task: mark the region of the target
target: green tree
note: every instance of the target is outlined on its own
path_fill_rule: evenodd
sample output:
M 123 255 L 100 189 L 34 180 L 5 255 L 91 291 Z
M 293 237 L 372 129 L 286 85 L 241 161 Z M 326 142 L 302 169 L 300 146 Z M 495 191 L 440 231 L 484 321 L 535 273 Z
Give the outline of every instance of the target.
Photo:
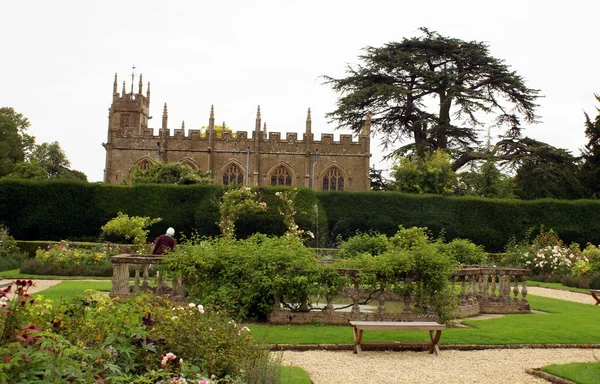
M 47 178 L 64 179 L 73 179 L 87 181 L 86 175 L 82 172 L 70 169 L 70 163 L 63 149 L 61 148 L 59 143 L 56 141 L 52 143 L 44 143 L 35 146 L 30 157 L 30 162 L 39 164 L 47 173 Z
M 577 176 L 578 168 L 577 159 L 571 155 L 568 151 L 554 147 L 544 143 L 537 142 L 529 146 L 535 151 L 536 157 L 526 157 L 521 160 L 515 176 L 515 195 L 520 198 L 525 199 L 553 198 L 560 199 L 575 199 L 584 197 L 584 189 Z
M 452 169 L 449 155 L 440 149 L 430 155 L 426 153 L 423 158 L 419 157 L 400 157 L 396 163 L 392 166 L 392 176 L 395 178 L 394 189 L 404 192 L 411 193 L 446 194 L 453 193 L 457 178 L 456 174 Z
M 521 133 L 522 121 L 532 123 L 538 121 L 535 113 L 538 91 L 527 87 L 523 78 L 510 69 L 503 61 L 490 55 L 488 47 L 484 42 L 456 40 L 422 28 L 423 36 L 404 39 L 400 42 L 391 42 L 379 48 L 367 47 L 364 54 L 359 57 L 363 63 L 346 69 L 347 77 L 339 79 L 325 76 L 325 82 L 341 95 L 337 103 L 337 109 L 327 115 L 334 122 L 357 133 L 361 131 L 366 115 L 370 111 L 373 132 L 379 133 L 386 149 L 410 138 L 412 142 L 395 150 L 392 155 L 415 153 L 420 157 L 437 149 L 448 150 L 453 156 L 452 169 L 457 170 L 470 161 L 487 158 L 488 154 L 477 150 L 479 139 L 478 129 L 483 123 L 481 119 L 490 114 L 495 114 L 495 126 L 504 127 L 503 138 L 494 148 L 493 154 L 501 159 L 514 151 Z
M 588 143 L 584 147 L 582 155 L 583 163 L 580 169 L 579 177 L 583 184 L 586 190 L 586 195 L 595 198 L 600 198 L 600 109 L 596 107 L 598 113 L 594 120 L 591 119 L 588 114 L 584 112 L 585 120 L 585 134 L 588 139 Z M 596 100 L 600 102 L 600 95 L 595 95 Z
M 0 110 L 0 177 L 10 174 L 17 163 L 24 161 L 34 144 L 35 138 L 27 134 L 26 132 L 30 124 L 27 118 L 10 107 L 2 107 Z
M 189 165 L 178 163 L 170 163 L 158 162 L 152 164 L 145 168 L 133 167 L 128 177 L 124 182 L 130 184 L 206 184 L 210 183 L 210 175 L 200 170 L 194 170 Z
M 514 197 L 514 192 L 513 178 L 502 173 L 496 166 L 496 161 L 492 158 L 484 162 L 470 171 L 460 173 L 458 176 L 460 181 L 459 184 L 464 194 L 490 198 L 509 198 Z
M 371 185 L 370 189 L 374 191 L 384 191 L 389 189 L 389 181 L 382 174 L 383 170 L 378 170 L 371 166 L 369 174 L 370 174 Z
M 34 161 L 32 162 L 20 162 L 15 165 L 11 173 L 7 175 L 7 177 L 25 179 L 43 180 L 48 178 L 48 173 L 38 162 Z

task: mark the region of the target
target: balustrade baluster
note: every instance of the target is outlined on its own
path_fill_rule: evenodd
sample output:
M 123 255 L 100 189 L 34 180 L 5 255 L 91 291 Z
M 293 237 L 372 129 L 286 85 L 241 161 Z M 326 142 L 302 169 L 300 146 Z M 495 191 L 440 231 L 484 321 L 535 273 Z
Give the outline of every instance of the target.
M 527 305 L 528 303 L 526 299 L 527 293 L 527 287 L 526 282 L 527 282 L 526 278 L 523 278 L 522 283 L 521 296 L 522 294 L 521 302 L 523 305 Z
M 149 264 L 145 264 L 144 266 L 143 273 L 143 280 L 142 287 L 144 288 L 148 288 L 149 286 L 149 280 L 148 282 L 149 274 Z
M 518 278 L 515 274 L 514 277 L 514 284 L 513 293 L 513 297 L 512 301 L 515 303 L 518 303 L 519 299 L 518 300 L 519 293 Z
M 494 271 L 491 275 L 491 291 L 488 296 L 491 300 L 495 300 L 497 296 L 496 293 L 496 285 L 497 273 L 495 272 Z
M 134 283 L 134 291 L 139 289 L 140 281 L 140 273 L 141 265 L 139 264 L 135 264 L 134 267 L 135 272 Z
M 480 288 L 480 292 L 479 301 L 487 301 L 489 292 L 488 291 L 489 288 L 488 283 L 489 275 L 487 274 L 483 274 L 481 280 L 482 284 Z

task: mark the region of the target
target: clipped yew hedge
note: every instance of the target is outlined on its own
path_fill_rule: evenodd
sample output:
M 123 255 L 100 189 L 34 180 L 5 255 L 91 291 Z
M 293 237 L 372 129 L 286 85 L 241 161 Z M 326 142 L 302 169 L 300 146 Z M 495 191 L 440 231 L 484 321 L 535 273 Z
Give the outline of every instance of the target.
M 226 188 L 216 185 L 142 185 L 130 186 L 60 180 L 39 181 L 21 180 L 0 180 L 0 222 L 8 227 L 12 236 L 20 240 L 97 240 L 101 232 L 100 227 L 120 212 L 138 216 L 161 217 L 162 221 L 150 227 L 149 241 L 163 233 L 169 225 L 176 229 L 176 238 L 183 234 L 188 237 L 195 233 L 201 236 L 219 236 L 219 210 L 218 203 Z M 246 237 L 255 232 L 280 235 L 286 231 L 278 207 L 281 203 L 274 193 L 283 188 L 261 188 L 258 192 L 268 205 L 267 213 L 242 215 L 236 224 L 238 237 Z M 313 213 L 320 204 L 314 191 L 301 189 L 296 199 L 297 221 L 301 228 L 315 232 L 321 226 L 324 230 L 318 232 L 323 244 L 327 241 L 327 219 L 323 208 L 317 209 L 321 216 L 315 217 Z
M 318 247 L 333 246 L 339 238 L 345 239 L 359 232 L 377 231 L 389 235 L 395 234 L 399 225 L 426 227 L 437 237 L 442 232 L 448 242 L 456 237 L 465 238 L 485 247 L 488 252 L 502 251 L 510 237 L 522 238 L 528 230 L 544 225 L 546 229 L 554 229 L 565 243 L 577 242 L 584 246 L 588 243 L 600 244 L 600 202 L 589 200 L 566 201 L 549 199 L 530 201 L 406 194 L 391 192 L 317 192 L 301 188 L 296 200 L 297 222 L 302 229 L 311 230 L 317 237 L 309 244 Z M 111 185 L 63 180 L 37 181 L 0 179 L 0 222 L 9 228 L 11 236 L 19 240 L 97 240 L 102 226 L 120 211 L 131 215 L 161 217 L 163 221 L 150 227 L 150 240 L 159 235 L 169 226 L 173 226 L 179 234 L 191 235 L 194 231 L 203 236 L 217 236 L 219 232 L 217 223 L 219 219 L 218 202 L 225 188 L 217 185 L 143 185 L 133 186 Z M 236 224 L 237 236 L 243 238 L 257 232 L 279 236 L 286 230 L 278 208 L 281 203 L 274 194 L 283 188 L 260 188 L 258 192 L 269 208 L 266 213 L 242 215 Z
M 433 195 L 420 195 L 391 192 L 330 192 L 317 194 L 327 213 L 331 240 L 339 236 L 346 237 L 357 231 L 375 230 L 390 236 L 396 232 L 399 224 L 405 227 L 428 227 L 435 237 L 443 234 L 447 241 L 457 237 L 468 239 L 479 245 L 483 245 L 488 252 L 501 252 L 511 237 L 522 239 L 529 229 L 539 230 L 540 226 L 556 231 L 565 243 L 577 242 L 584 246 L 588 243 L 600 244 L 600 201 L 592 200 L 566 200 L 544 199 L 539 200 L 489 199 L 473 197 L 445 197 Z

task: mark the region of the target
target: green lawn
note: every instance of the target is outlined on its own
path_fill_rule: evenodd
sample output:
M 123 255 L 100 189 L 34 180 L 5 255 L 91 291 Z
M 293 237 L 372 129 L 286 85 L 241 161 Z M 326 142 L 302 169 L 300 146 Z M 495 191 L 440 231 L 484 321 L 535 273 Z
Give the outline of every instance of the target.
M 309 376 L 306 371 L 299 367 L 295 366 L 282 366 L 281 371 L 281 384 L 312 384 Z
M 561 365 L 550 365 L 542 368 L 542 371 L 574 382 L 580 384 L 597 384 L 600 380 L 600 362 L 596 362 L 594 363 L 576 363 Z
M 82 279 L 99 280 L 110 280 L 111 277 L 85 276 L 71 276 L 49 275 L 44 275 L 24 274 L 20 273 L 20 269 L 12 269 L 14 270 L 0 271 L 0 278 L 5 279 L 30 279 L 67 280 L 78 280 Z
M 528 300 L 533 309 L 545 312 L 544 314 L 527 314 L 507 315 L 499 318 L 484 320 L 466 320 L 462 322 L 472 328 L 451 328 L 442 333 L 440 344 L 455 344 L 459 345 L 546 344 L 600 344 L 600 333 L 597 329 L 597 325 L 600 321 L 600 307 L 528 295 Z M 310 325 L 298 326 L 275 326 L 260 324 L 253 324 L 249 326 L 255 336 L 273 344 L 353 344 L 352 330 L 349 326 Z M 428 341 L 428 332 L 402 331 L 371 331 L 365 333 L 363 338 L 364 342 L 383 341 L 414 341 L 421 342 Z
M 90 289 L 98 291 L 109 292 L 111 289 L 112 285 L 111 281 L 62 281 L 61 283 L 32 295 L 35 297 L 41 296 L 55 301 L 62 300 L 69 300 L 76 296 L 85 292 L 85 290 Z

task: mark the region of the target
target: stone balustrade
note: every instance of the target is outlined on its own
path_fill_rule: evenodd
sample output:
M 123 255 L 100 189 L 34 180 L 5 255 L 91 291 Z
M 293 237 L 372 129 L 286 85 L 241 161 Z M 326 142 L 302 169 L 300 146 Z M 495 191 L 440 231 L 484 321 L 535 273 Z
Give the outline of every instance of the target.
M 452 279 L 453 287 L 459 286 L 459 307 L 458 314 L 462 317 L 473 316 L 481 313 L 492 314 L 529 313 L 530 307 L 527 301 L 527 279 L 531 273 L 528 269 L 479 266 L 468 266 L 455 272 Z
M 111 263 L 113 271 L 112 282 L 111 297 L 126 297 L 136 293 L 136 291 L 150 291 L 154 293 L 166 296 L 173 300 L 183 300 L 184 294 L 182 281 L 180 277 L 173 278 L 171 287 L 168 287 L 166 276 L 158 276 L 155 284 L 151 284 L 149 273 L 150 265 L 158 265 L 165 256 L 149 255 L 127 254 L 121 254 L 111 257 Z M 133 284 L 130 283 L 132 269 L 134 274 Z
M 276 324 L 288 323 L 303 324 L 317 322 L 346 325 L 349 320 L 380 321 L 411 321 L 436 320 L 437 316 L 433 312 L 428 304 L 434 298 L 418 298 L 408 293 L 399 295 L 380 285 L 369 289 L 359 286 L 358 271 L 353 269 L 337 269 L 338 274 L 349 277 L 351 284 L 343 289 L 340 296 L 351 299 L 351 304 L 334 306 L 333 302 L 334 296 L 328 293 L 325 294 L 326 306 L 310 306 L 306 303 L 299 303 L 298 307 L 306 310 L 293 311 L 283 308 L 281 295 L 274 295 L 274 309 L 269 320 Z M 458 307 L 454 314 L 458 317 L 468 317 L 486 313 L 498 314 L 519 313 L 530 313 L 530 307 L 526 300 L 527 290 L 526 281 L 531 272 L 525 269 L 470 266 L 455 272 L 452 278 L 452 286 L 458 296 Z M 386 310 L 386 303 L 394 304 L 395 311 Z M 413 280 L 407 276 L 402 282 L 408 286 Z M 370 303 L 372 310 L 363 310 Z M 378 306 L 374 310 L 372 303 Z

